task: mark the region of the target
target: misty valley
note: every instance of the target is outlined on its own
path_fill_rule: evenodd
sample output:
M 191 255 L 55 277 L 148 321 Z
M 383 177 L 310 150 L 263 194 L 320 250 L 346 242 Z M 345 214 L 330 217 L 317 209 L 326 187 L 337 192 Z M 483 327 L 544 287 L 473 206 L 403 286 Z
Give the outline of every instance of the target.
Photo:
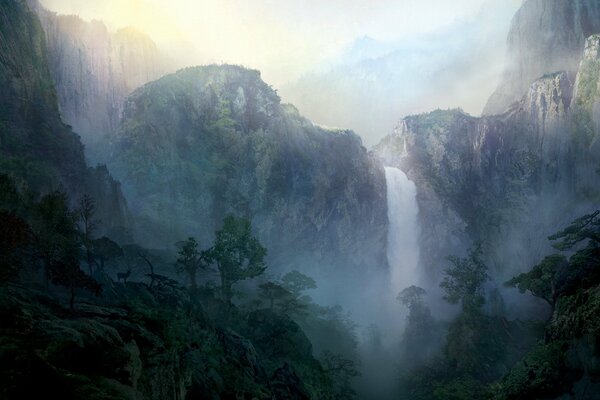
M 600 400 L 600 0 L 461 0 L 310 2 L 301 1 L 179 0 L 0 0 L 0 399 L 255 400 Z

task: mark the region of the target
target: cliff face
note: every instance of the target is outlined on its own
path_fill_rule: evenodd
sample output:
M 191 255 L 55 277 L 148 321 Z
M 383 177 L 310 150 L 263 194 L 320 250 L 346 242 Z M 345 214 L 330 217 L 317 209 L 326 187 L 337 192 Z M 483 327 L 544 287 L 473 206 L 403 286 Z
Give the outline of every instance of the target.
M 128 200 L 140 219 L 143 232 L 154 231 L 153 236 L 147 235 L 142 239 L 162 246 L 189 235 L 196 235 L 206 245 L 225 214 L 232 213 L 252 218 L 261 240 L 269 250 L 271 265 L 278 267 L 294 265 L 305 270 L 318 265 L 332 265 L 358 269 L 374 264 L 385 265 L 385 249 L 387 220 L 384 169 L 366 153 L 358 136 L 351 132 L 325 130 L 304 119 L 293 107 L 281 104 L 278 95 L 261 80 L 258 72 L 232 66 L 208 66 L 182 70 L 138 89 L 127 100 L 121 127 L 111 142 L 111 168 L 123 183 Z
M 94 161 L 102 158 L 102 150 L 98 148 L 101 136 L 115 132 L 122 112 L 125 97 L 136 88 L 162 75 L 166 69 L 154 42 L 144 34 L 132 28 L 123 29 L 111 34 L 101 21 L 93 21 L 87 22 L 74 15 L 57 15 L 38 6 L 36 8 L 45 32 L 50 70 L 55 84 L 62 118 L 80 135 L 87 149 L 88 157 Z
M 491 255 L 491 263 L 500 279 L 530 267 L 549 251 L 549 246 L 539 239 L 541 232 L 549 234 L 581 212 L 592 207 L 600 200 L 598 189 L 600 180 L 597 172 L 600 162 L 596 148 L 600 132 L 594 118 L 597 105 L 599 67 L 595 50 L 598 37 L 593 35 L 587 42 L 577 76 L 564 72 L 550 74 L 532 83 L 525 95 L 502 115 L 474 118 L 458 110 L 440 111 L 405 118 L 393 134 L 382 141 L 374 150 L 386 163 L 402 167 L 417 184 L 423 229 L 423 244 L 427 267 L 443 266 L 443 257 L 456 252 L 457 244 L 468 245 L 471 241 L 484 240 Z
M 10 174 L 21 184 L 43 193 L 53 190 L 60 189 L 70 194 L 75 200 L 85 193 L 92 195 L 99 205 L 98 217 L 103 219 L 107 230 L 128 225 L 127 208 L 119 187 L 104 168 L 89 169 L 85 162 L 83 148 L 78 136 L 62 122 L 59 114 L 56 93 L 48 66 L 48 58 L 44 34 L 38 18 L 22 0 L 11 0 L 0 3 L 0 84 L 2 88 L 0 95 L 0 172 Z
M 585 39 L 591 35 L 600 31 L 600 0 L 575 0 L 571 1 L 555 0 L 526 0 L 513 19 L 508 39 L 507 66 L 502 80 L 497 89 L 490 98 L 484 110 L 484 116 L 503 113 L 514 103 L 520 100 L 527 91 L 532 82 L 547 74 L 564 71 L 574 75 L 578 69 L 583 52 Z

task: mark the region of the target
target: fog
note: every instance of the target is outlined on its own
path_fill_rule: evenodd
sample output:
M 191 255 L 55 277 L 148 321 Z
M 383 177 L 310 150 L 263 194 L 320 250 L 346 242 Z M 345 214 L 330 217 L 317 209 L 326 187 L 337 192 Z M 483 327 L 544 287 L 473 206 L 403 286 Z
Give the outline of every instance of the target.
M 257 0 L 252 2 L 237 0 L 170 1 L 158 0 L 41 0 L 46 7 L 59 13 L 76 14 L 85 19 L 102 19 L 112 31 L 125 26 L 133 26 L 149 34 L 176 68 L 206 63 L 233 63 L 260 70 L 265 81 L 278 89 L 284 100 L 297 106 L 303 114 L 320 124 L 355 129 L 369 147 L 388 133 L 402 116 L 441 107 L 460 107 L 473 114 L 479 114 L 496 84 L 503 65 L 505 39 L 511 17 L 520 4 L 520 0 L 400 1 L 284 1 Z

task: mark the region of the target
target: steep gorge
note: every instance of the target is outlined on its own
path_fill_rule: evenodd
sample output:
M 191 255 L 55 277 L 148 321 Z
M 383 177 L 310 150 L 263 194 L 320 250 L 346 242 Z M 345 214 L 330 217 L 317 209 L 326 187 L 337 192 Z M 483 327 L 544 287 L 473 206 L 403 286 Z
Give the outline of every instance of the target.
M 104 231 L 121 231 L 130 224 L 128 209 L 118 183 L 112 179 L 105 167 L 88 168 L 85 160 L 83 147 L 78 137 L 61 119 L 55 87 L 48 65 L 49 58 L 43 29 L 37 17 L 23 0 L 11 0 L 1 3 L 0 12 L 0 85 L 3 89 L 0 94 L 0 172 L 12 176 L 21 187 L 44 193 L 59 189 L 65 191 L 76 201 L 84 194 L 92 195 L 98 205 L 98 216 L 104 220 Z
M 49 69 L 55 84 L 61 117 L 79 134 L 86 149 L 86 156 L 93 162 L 103 162 L 106 158 L 104 137 L 116 131 L 120 120 L 126 96 L 138 87 L 163 75 L 169 68 L 169 64 L 150 37 L 132 27 L 124 28 L 111 33 L 103 22 L 97 20 L 85 21 L 74 15 L 60 15 L 47 10 L 36 2 L 31 2 L 38 16 L 45 33 Z

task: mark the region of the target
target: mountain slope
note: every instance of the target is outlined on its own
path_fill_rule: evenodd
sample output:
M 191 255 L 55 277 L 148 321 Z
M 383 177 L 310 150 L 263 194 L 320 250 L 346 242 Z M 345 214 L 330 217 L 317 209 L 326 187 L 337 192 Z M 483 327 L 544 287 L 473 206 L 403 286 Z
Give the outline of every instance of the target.
M 349 270 L 361 270 L 370 265 L 385 265 L 385 242 L 387 222 L 383 168 L 366 153 L 358 136 L 351 132 L 326 130 L 301 117 L 293 107 L 281 104 L 276 92 L 262 81 L 258 72 L 234 66 L 212 66 L 185 69 L 146 85 L 133 93 L 127 100 L 121 127 L 111 142 L 111 167 L 122 182 L 133 210 L 147 226 L 153 226 L 164 236 L 144 237 L 146 241 L 168 242 L 191 235 L 198 235 L 201 243 L 209 243 L 211 233 L 227 213 L 242 214 L 252 219 L 260 237 L 270 251 L 271 265 L 283 269 L 296 265 L 308 271 L 319 265 L 339 266 Z

